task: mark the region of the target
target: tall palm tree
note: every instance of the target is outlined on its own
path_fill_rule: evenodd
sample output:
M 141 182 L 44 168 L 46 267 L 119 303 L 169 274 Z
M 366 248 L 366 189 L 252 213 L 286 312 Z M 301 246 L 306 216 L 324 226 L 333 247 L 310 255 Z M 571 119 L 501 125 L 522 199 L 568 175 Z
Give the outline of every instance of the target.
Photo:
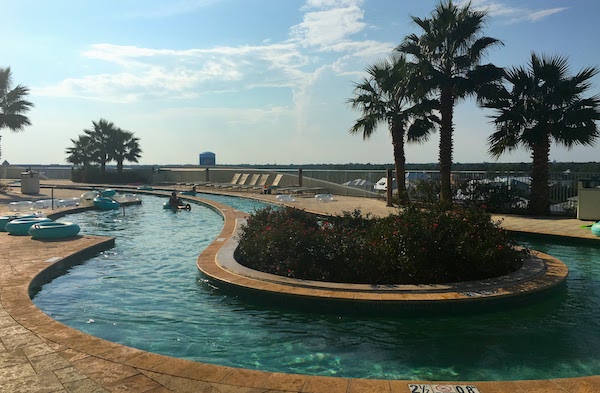
M 368 139 L 376 130 L 379 123 L 387 123 L 392 139 L 397 185 L 398 196 L 401 203 L 409 201 L 405 186 L 405 155 L 404 148 L 405 138 L 410 142 L 425 141 L 435 126 L 434 118 L 431 113 L 435 106 L 433 101 L 425 99 L 417 100 L 416 95 L 416 88 L 413 84 L 412 65 L 408 63 L 404 55 L 394 54 L 387 60 L 381 61 L 367 68 L 368 77 L 354 87 L 355 96 L 348 101 L 352 109 L 361 111 L 362 115 L 348 131 L 352 134 L 362 133 L 364 139 Z
M 92 145 L 95 158 L 95 161 L 99 163 L 103 174 L 106 173 L 106 165 L 110 160 L 110 152 L 114 150 L 115 138 L 117 127 L 111 122 L 101 118 L 98 122 L 93 122 L 93 128 L 84 130 L 85 134 L 90 137 L 90 141 Z
M 452 0 L 446 0 L 439 3 L 428 18 L 411 17 L 413 21 L 422 31 L 421 35 L 412 34 L 406 37 L 396 50 L 413 56 L 420 69 L 421 84 L 425 89 L 436 93 L 439 101 L 441 120 L 440 126 L 439 159 L 441 179 L 441 201 L 448 201 L 452 200 L 451 177 L 453 146 L 453 115 L 454 107 L 457 102 L 470 96 L 479 96 L 484 94 L 491 84 L 497 83 L 502 78 L 502 69 L 491 64 L 479 65 L 488 49 L 503 43 L 499 40 L 482 35 L 482 31 L 487 18 L 486 12 L 472 10 L 470 3 L 463 7 L 456 6 Z
M 124 161 L 137 162 L 141 155 L 142 150 L 139 145 L 139 138 L 135 137 L 133 133 L 117 128 L 113 140 L 111 144 L 112 146 L 109 158 L 117 162 L 117 173 L 122 175 Z
M 91 138 L 87 135 L 79 135 L 79 139 L 75 140 L 71 139 L 73 146 L 66 149 L 66 153 L 68 154 L 66 161 L 75 165 L 82 167 L 83 175 L 83 181 L 85 181 L 91 165 L 95 159 L 95 149 L 92 143 Z
M 532 213 L 540 215 L 548 214 L 550 205 L 549 176 L 549 153 L 552 142 L 570 148 L 576 145 L 592 146 L 600 135 L 596 121 L 600 120 L 600 95 L 584 98 L 583 95 L 591 86 L 590 80 L 599 72 L 599 68 L 591 67 L 585 68 L 573 76 L 569 75 L 568 59 L 563 56 L 539 56 L 532 52 L 530 63 L 525 67 L 514 67 L 507 71 L 505 78 L 511 86 L 510 90 L 503 88 L 496 97 L 490 98 L 483 102 L 483 106 L 494 109 L 496 113 L 494 119 L 496 130 L 488 139 L 490 153 L 496 158 L 506 151 L 511 151 L 519 147 L 524 147 L 531 150 L 533 163 L 530 202 L 529 208 Z
M 6 128 L 16 132 L 21 131 L 26 126 L 31 125 L 30 121 L 24 114 L 34 105 L 30 102 L 23 99 L 29 92 L 28 88 L 21 85 L 11 88 L 12 84 L 12 80 L 10 67 L 5 68 L 0 68 L 0 130 Z

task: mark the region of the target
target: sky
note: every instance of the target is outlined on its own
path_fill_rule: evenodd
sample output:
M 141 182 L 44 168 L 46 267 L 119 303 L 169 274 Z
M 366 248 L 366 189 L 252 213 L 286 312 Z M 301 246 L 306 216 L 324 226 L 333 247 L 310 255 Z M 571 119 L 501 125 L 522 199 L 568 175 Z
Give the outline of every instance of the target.
M 65 151 L 93 122 L 104 118 L 139 138 L 142 154 L 139 164 L 198 164 L 199 152 L 215 152 L 217 164 L 334 164 L 357 163 L 386 164 L 394 162 L 389 130 L 383 124 L 368 141 L 347 131 L 361 115 L 347 106 L 356 84 L 364 78 L 366 67 L 388 57 L 407 34 L 419 33 L 410 16 L 428 17 L 438 1 L 380 0 L 119 0 L 88 1 L 72 0 L 0 0 L 3 18 L 0 29 L 0 67 L 11 67 L 14 88 L 19 83 L 31 89 L 27 99 L 36 105 L 27 113 L 32 125 L 17 133 L 1 129 L 2 159 L 14 164 L 67 164 Z M 600 47 L 596 41 L 600 1 L 594 0 L 472 0 L 472 8 L 487 10 L 489 17 L 484 34 L 501 40 L 504 45 L 489 51 L 483 62 L 503 67 L 524 66 L 532 53 L 568 56 L 571 75 L 585 67 L 600 66 Z M 479 108 L 471 99 L 459 102 L 455 108 L 453 161 L 462 163 L 493 162 L 531 162 L 530 153 L 526 149 L 504 154 L 497 161 L 487 153 L 487 138 L 494 131 L 489 111 Z M 407 163 L 437 163 L 439 134 L 435 132 L 427 143 L 406 145 Z M 553 145 L 550 160 L 583 162 L 600 160 L 599 147 L 577 147 L 569 150 Z M 595 76 L 589 95 L 600 94 L 600 76 Z

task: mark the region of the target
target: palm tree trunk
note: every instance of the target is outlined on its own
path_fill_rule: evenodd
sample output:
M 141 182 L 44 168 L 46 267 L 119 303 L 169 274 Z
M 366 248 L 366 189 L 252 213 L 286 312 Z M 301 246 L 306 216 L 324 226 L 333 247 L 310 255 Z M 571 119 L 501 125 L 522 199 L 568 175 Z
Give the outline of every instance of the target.
M 533 159 L 530 203 L 529 208 L 530 212 L 536 215 L 548 215 L 550 212 L 549 189 L 549 158 L 550 142 L 548 137 L 546 136 L 544 140 L 534 144 L 532 148 L 532 161 Z
M 393 149 L 398 196 L 400 205 L 408 203 L 409 199 L 405 184 L 405 162 L 404 139 L 404 128 L 396 124 L 391 124 L 391 130 Z
M 441 184 L 440 202 L 452 202 L 451 179 L 451 174 L 453 147 L 453 142 L 452 138 L 453 130 L 453 99 L 452 92 L 448 89 L 442 89 L 440 99 L 441 126 L 440 127 L 439 157 Z

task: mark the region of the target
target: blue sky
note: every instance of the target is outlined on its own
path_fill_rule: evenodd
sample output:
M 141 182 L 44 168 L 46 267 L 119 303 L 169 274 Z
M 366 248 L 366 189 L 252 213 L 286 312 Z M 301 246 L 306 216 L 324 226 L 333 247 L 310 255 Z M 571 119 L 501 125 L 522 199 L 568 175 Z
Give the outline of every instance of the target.
M 98 0 L 2 1 L 3 22 L 0 26 L 0 66 L 12 68 L 13 83 L 28 86 L 34 107 L 28 114 L 33 125 L 18 134 L 2 129 L 2 159 L 14 164 L 65 164 L 65 149 L 94 122 L 103 117 L 140 138 L 143 164 L 196 164 L 200 152 L 213 151 L 222 164 L 393 163 L 389 132 L 384 126 L 368 141 L 347 131 L 360 114 L 349 109 L 347 102 L 368 65 L 387 57 L 406 35 L 417 31 L 409 16 L 427 17 L 437 2 L 432 0 Z M 484 34 L 503 40 L 505 46 L 492 50 L 486 60 L 503 67 L 525 65 L 531 52 L 568 55 L 572 74 L 584 67 L 600 65 L 600 46 L 595 42 L 600 4 L 597 0 L 473 0 L 472 7 L 488 9 L 490 19 Z M 494 162 L 487 153 L 486 138 L 494 131 L 487 112 L 470 101 L 459 102 L 455 111 L 454 162 Z M 439 137 L 435 133 L 428 143 L 407 146 L 407 161 L 413 163 L 437 162 Z M 598 147 L 567 150 L 552 146 L 551 161 L 599 161 Z M 522 150 L 501 156 L 500 162 L 530 162 L 529 152 Z M 591 94 L 600 94 L 600 76 L 596 76 Z

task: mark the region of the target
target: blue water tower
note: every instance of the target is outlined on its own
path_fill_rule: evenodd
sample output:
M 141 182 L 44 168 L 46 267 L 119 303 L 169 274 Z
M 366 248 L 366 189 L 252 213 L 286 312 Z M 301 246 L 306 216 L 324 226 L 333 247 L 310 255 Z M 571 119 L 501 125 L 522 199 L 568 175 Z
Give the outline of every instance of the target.
M 216 164 L 216 158 L 215 153 L 211 152 L 204 152 L 199 154 L 199 165 L 204 166 L 212 166 Z

